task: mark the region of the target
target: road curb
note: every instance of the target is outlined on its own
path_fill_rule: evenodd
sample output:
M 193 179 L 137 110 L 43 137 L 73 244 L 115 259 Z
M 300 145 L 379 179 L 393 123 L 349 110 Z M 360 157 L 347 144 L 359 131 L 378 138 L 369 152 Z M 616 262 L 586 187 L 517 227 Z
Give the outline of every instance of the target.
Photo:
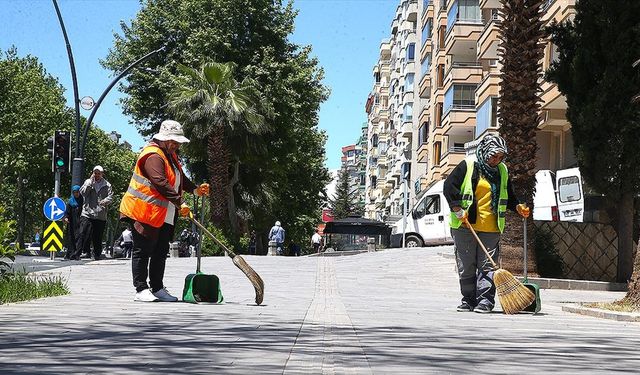
M 629 313 L 612 311 L 594 308 L 585 307 L 581 305 L 575 304 L 571 304 L 562 306 L 562 311 L 578 314 L 594 317 L 618 321 L 631 322 L 640 322 L 640 313 Z
M 618 291 L 627 292 L 627 284 L 625 283 L 606 282 L 586 280 L 564 279 L 528 277 L 528 282 L 536 284 L 542 289 L 552 289 L 575 290 L 606 291 Z M 455 255 L 451 253 L 445 253 L 441 252 L 437 254 L 446 259 L 455 259 Z M 523 280 L 523 276 L 515 276 L 521 281 Z

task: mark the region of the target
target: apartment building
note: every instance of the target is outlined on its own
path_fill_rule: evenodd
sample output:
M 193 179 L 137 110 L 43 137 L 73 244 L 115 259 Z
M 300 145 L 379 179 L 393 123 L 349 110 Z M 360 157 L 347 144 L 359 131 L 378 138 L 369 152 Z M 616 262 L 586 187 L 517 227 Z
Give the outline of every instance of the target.
M 367 217 L 380 219 L 401 214 L 405 200 L 410 200 L 413 194 L 404 194 L 403 183 L 413 186 L 414 176 L 421 174 L 420 166 L 413 162 L 413 154 L 415 139 L 414 135 L 418 119 L 417 113 L 418 107 L 416 91 L 416 78 L 418 74 L 418 39 L 417 35 L 418 15 L 418 0 L 403 0 L 398 6 L 390 27 L 390 38 L 380 44 L 380 57 L 373 71 L 375 83 L 365 109 L 368 115 L 368 145 L 369 157 L 367 161 L 367 180 L 365 192 L 365 211 Z
M 366 174 L 366 147 L 364 150 L 361 143 L 363 137 L 359 138 L 358 143 L 342 147 L 341 168 L 347 172 L 349 177 L 349 192 L 356 192 L 355 200 L 362 206 L 364 206 L 364 197 Z

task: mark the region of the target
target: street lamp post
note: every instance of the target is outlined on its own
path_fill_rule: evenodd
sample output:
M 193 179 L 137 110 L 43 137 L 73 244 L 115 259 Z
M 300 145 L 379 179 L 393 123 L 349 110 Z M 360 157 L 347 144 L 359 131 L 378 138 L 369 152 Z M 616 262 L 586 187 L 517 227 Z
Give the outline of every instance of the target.
M 61 14 L 56 0 L 52 0 L 55 8 L 65 41 L 69 60 L 73 84 L 75 108 L 75 156 L 72 165 L 72 185 L 77 184 L 81 184 L 83 180 L 84 158 L 84 153 L 90 127 L 94 117 L 103 100 L 116 83 L 122 78 L 134 67 L 155 54 L 165 49 L 164 46 L 148 53 L 132 63 L 112 80 L 93 107 L 92 111 L 83 128 L 80 119 L 80 103 L 75 65 L 71 47 Z

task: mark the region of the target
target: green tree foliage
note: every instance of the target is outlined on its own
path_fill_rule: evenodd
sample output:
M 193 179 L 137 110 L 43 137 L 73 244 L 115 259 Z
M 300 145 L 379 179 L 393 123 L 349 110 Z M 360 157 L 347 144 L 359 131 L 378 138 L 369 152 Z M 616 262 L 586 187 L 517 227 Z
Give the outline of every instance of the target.
M 0 195 L 4 197 L 7 219 L 16 221 L 16 234 L 18 243 L 29 242 L 33 233 L 43 232 L 44 218 L 42 212 L 42 206 L 46 199 L 53 195 L 54 185 L 54 175 L 51 169 L 51 156 L 47 150 L 47 138 L 52 136 L 56 129 L 73 131 L 73 112 L 65 106 L 64 90 L 55 77 L 50 76 L 36 58 L 31 56 L 19 57 L 14 47 L 0 57 L 0 150 Z M 106 176 L 113 185 L 116 196 L 113 207 L 117 205 L 128 184 L 135 159 L 135 154 L 129 150 L 119 147 L 101 129 L 93 127 L 90 132 L 87 148 L 86 165 L 90 168 L 98 164 L 103 166 L 107 172 Z M 65 200 L 70 194 L 70 174 L 62 174 L 60 196 Z M 116 210 L 112 210 L 114 219 Z
M 332 211 L 332 213 L 335 219 L 340 219 L 345 218 L 351 215 L 362 215 L 362 209 L 359 203 L 358 193 L 357 189 L 351 191 L 349 178 L 349 174 L 345 168 L 342 168 L 338 173 L 338 179 L 334 196 L 329 199 L 329 205 Z
M 321 195 L 328 180 L 328 172 L 324 166 L 326 135 L 317 129 L 319 105 L 327 98 L 328 90 L 322 85 L 323 71 L 318 66 L 318 61 L 310 56 L 311 48 L 294 45 L 288 39 L 293 29 L 296 13 L 290 3 L 284 6 L 281 0 L 163 0 L 145 3 L 130 25 L 122 23 L 122 35 L 116 35 L 114 45 L 102 65 L 118 72 L 145 52 L 166 46 L 166 50 L 145 62 L 150 69 L 136 69 L 119 89 L 128 95 L 123 104 L 125 112 L 133 117 L 142 135 L 150 135 L 156 132 L 161 121 L 168 117 L 167 105 L 179 74 L 178 63 L 188 66 L 199 66 L 209 60 L 236 63 L 235 79 L 241 82 L 246 76 L 256 80 L 262 89 L 265 104 L 273 110 L 273 117 L 266 121 L 271 131 L 258 138 L 236 134 L 228 139 L 232 155 L 239 160 L 238 172 L 239 180 L 233 191 L 238 213 L 243 220 L 243 228 L 251 227 L 259 234 L 258 247 L 264 249 L 267 232 L 275 220 L 280 220 L 294 239 L 306 241 L 320 217 L 321 207 L 326 198 Z M 195 142 L 183 150 L 194 179 L 205 179 L 206 173 L 205 148 Z
M 221 63 L 209 62 L 204 64 L 197 70 L 179 64 L 179 68 L 185 75 L 184 79 L 178 80 L 169 105 L 170 110 L 184 123 L 195 136 L 194 142 L 202 142 L 199 148 L 205 148 L 208 172 L 211 183 L 211 205 L 212 219 L 215 224 L 221 225 L 228 221 L 234 234 L 238 235 L 239 229 L 234 193 L 234 186 L 238 183 L 240 162 L 238 154 L 232 155 L 230 138 L 243 139 L 260 136 L 268 130 L 261 108 L 261 100 L 257 83 L 247 76 L 242 82 L 237 82 L 234 77 L 235 65 L 231 63 Z
M 559 58 L 547 73 L 549 79 L 557 83 L 560 91 L 566 98 L 568 107 L 566 115 L 571 124 L 575 152 L 585 180 L 595 191 L 605 195 L 616 208 L 617 216 L 615 220 L 618 236 L 618 281 L 626 282 L 632 274 L 633 262 L 632 226 L 633 216 L 633 200 L 640 190 L 640 154 L 637 149 L 640 136 L 640 112 L 630 101 L 640 87 L 640 73 L 631 66 L 640 55 L 640 2 L 633 0 L 608 1 L 582 0 L 576 3 L 576 15 L 573 22 L 553 26 L 549 29 L 554 43 L 558 48 Z

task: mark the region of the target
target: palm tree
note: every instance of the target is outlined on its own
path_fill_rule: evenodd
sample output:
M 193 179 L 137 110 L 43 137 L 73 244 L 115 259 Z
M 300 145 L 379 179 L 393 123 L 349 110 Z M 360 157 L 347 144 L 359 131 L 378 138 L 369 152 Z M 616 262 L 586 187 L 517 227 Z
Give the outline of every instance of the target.
M 532 207 L 535 184 L 536 154 L 538 147 L 536 141 L 536 134 L 540 110 L 540 89 L 539 82 L 542 77 L 542 69 L 541 60 L 544 54 L 544 46 L 542 42 L 544 35 L 541 10 L 542 0 L 501 0 L 502 8 L 502 20 L 499 33 L 500 44 L 499 55 L 502 63 L 499 106 L 500 135 L 506 140 L 509 151 L 508 166 L 516 194 L 523 199 Z M 514 214 L 507 217 L 513 223 L 503 238 L 509 243 L 522 243 L 523 225 L 515 225 L 521 221 Z M 529 229 L 533 229 L 532 220 L 529 220 L 530 225 Z
M 247 77 L 239 83 L 234 77 L 236 67 L 234 63 L 206 62 L 197 70 L 179 64 L 178 68 L 185 75 L 179 78 L 169 104 L 169 108 L 185 125 L 191 134 L 204 140 L 207 157 L 207 169 L 211 184 L 211 218 L 214 224 L 224 225 L 227 218 L 233 234 L 238 234 L 239 230 L 234 193 L 234 186 L 238 183 L 239 177 L 238 173 L 240 162 L 238 155 L 230 146 L 230 139 L 240 134 L 253 136 L 265 133 L 269 129 L 266 123 L 257 82 Z

